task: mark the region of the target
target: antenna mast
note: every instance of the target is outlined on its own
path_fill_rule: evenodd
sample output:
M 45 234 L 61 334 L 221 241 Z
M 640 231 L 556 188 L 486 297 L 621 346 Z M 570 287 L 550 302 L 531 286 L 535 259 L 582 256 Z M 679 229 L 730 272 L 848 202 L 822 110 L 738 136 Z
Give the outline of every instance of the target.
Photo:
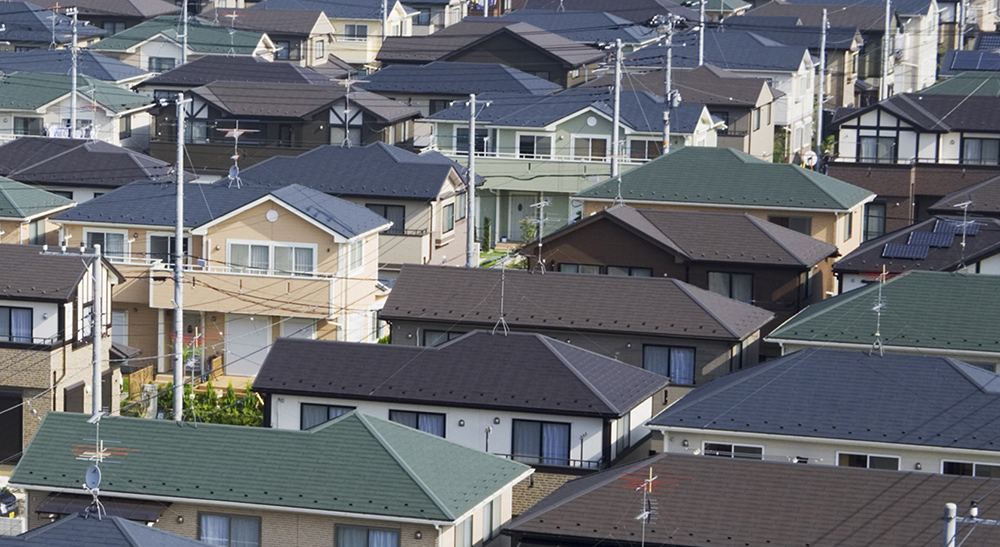
M 650 518 L 652 513 L 652 510 L 649 501 L 649 495 L 651 492 L 653 483 L 658 477 L 654 477 L 652 466 L 649 469 L 649 477 L 642 482 L 638 489 L 642 489 L 643 493 L 643 511 L 638 515 L 635 518 L 642 521 L 641 547 L 645 547 L 645 533 L 646 525 Z
M 879 276 L 879 284 L 878 297 L 875 306 L 871 309 L 876 313 L 877 319 L 876 331 L 874 332 L 875 339 L 869 352 L 869 356 L 877 349 L 880 356 L 884 356 L 883 349 L 883 342 L 880 333 L 880 323 L 882 310 L 884 309 L 884 302 L 882 298 L 882 291 L 887 274 L 885 265 L 883 265 L 882 272 Z
M 532 208 L 536 208 L 539 211 L 538 218 L 532 221 L 538 225 L 538 255 L 536 264 L 534 269 L 538 267 L 543 275 L 545 270 L 542 252 L 544 232 L 544 225 L 546 220 L 544 214 L 544 208 L 551 204 L 548 199 L 543 199 L 539 202 L 531 205 Z
M 78 10 L 75 6 L 67 9 L 66 15 L 72 15 L 72 34 L 71 57 L 71 79 L 70 102 L 70 123 L 69 134 L 70 138 L 75 138 L 76 134 L 77 118 L 77 111 L 78 107 L 77 102 L 78 56 Z M 96 94 L 94 96 L 96 100 Z
M 509 253 L 501 263 L 501 293 L 499 318 L 492 331 L 492 334 L 495 335 L 498 328 L 501 328 L 505 337 L 509 334 L 509 328 L 505 320 L 504 315 L 505 282 L 505 267 L 507 259 L 509 257 Z

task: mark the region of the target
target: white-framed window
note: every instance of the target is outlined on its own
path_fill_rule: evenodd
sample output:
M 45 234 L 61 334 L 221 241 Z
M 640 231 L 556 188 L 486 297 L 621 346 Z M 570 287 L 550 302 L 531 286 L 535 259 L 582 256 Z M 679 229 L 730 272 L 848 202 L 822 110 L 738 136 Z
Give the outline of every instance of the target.
M 300 430 L 307 430 L 327 422 L 347 413 L 355 409 L 355 407 L 305 403 L 300 404 Z
M 314 53 L 314 59 L 320 59 L 324 58 L 326 54 L 325 49 L 325 40 L 318 40 L 315 42 Z
M 458 523 L 455 528 L 455 547 L 472 547 L 473 529 L 473 517 L 469 515 L 469 517 Z
M 14 134 L 21 136 L 25 135 L 34 136 L 40 136 L 44 134 L 44 123 L 43 118 L 37 117 L 26 117 L 16 116 L 13 118 L 14 122 Z
M 858 161 L 864 163 L 895 163 L 897 159 L 897 141 L 896 137 L 859 136 L 857 155 Z
M 537 134 L 518 134 L 518 157 L 531 159 L 540 158 L 551 158 L 553 154 L 552 148 L 553 140 L 551 135 Z
M 853 234 L 853 212 L 848 212 L 843 217 L 844 221 L 843 238 L 845 242 L 851 238 Z
M 445 438 L 445 431 L 446 415 L 442 413 L 436 413 L 396 410 L 389 410 L 389 420 L 439 437 Z
M 158 73 L 168 71 L 176 67 L 176 59 L 171 57 L 149 57 L 148 62 L 148 72 Z
M 452 231 L 455 225 L 455 207 L 454 203 L 443 205 L 442 212 L 442 233 L 446 233 Z
M 488 541 L 498 536 L 502 525 L 502 498 L 498 496 L 486 504 L 483 508 L 483 536 L 484 542 Z
M 32 334 L 33 312 L 32 308 L 11 307 L 7 306 L 0 306 L 0 342 L 28 343 L 32 343 Z
M 608 137 L 600 136 L 575 135 L 572 139 L 573 144 L 572 157 L 576 159 L 602 160 L 608 157 L 609 149 L 609 141 Z
M 467 202 L 468 198 L 468 194 L 462 193 L 464 194 L 457 194 L 455 198 L 457 209 L 457 218 L 460 220 L 466 218 L 468 205 Z
M 228 547 L 259 547 L 261 538 L 261 518 L 252 516 L 219 514 L 209 513 L 199 513 L 199 523 L 198 530 L 199 540 L 209 545 Z
M 753 275 L 745 273 L 719 272 L 709 272 L 709 291 L 749 304 L 753 304 Z
M 885 234 L 886 228 L 885 224 L 886 218 L 886 203 L 881 203 L 871 202 L 865 205 L 864 228 L 864 240 L 867 241 L 881 236 Z
M 364 238 L 359 238 L 349 243 L 349 270 L 352 271 L 360 269 L 364 266 Z
M 669 378 L 673 384 L 688 385 L 694 385 L 695 367 L 695 347 L 684 347 L 653 345 L 643 344 L 643 368 Z
M 367 203 L 366 207 L 370 210 L 381 216 L 392 223 L 391 227 L 387 229 L 384 233 L 388 235 L 403 235 L 405 232 L 405 227 L 406 223 L 405 218 L 405 206 L 401 205 L 391 205 L 385 204 Z
M 368 37 L 368 24 L 345 24 L 344 27 L 343 37 L 344 41 L 367 41 Z
M 763 448 L 762 446 L 704 442 L 703 445 L 703 454 L 707 456 L 725 457 L 739 459 L 750 459 L 763 460 Z
M 115 230 L 102 231 L 85 229 L 84 235 L 88 248 L 92 249 L 96 245 L 101 245 L 103 255 L 112 259 L 117 258 L 124 258 L 128 255 L 127 238 L 127 232 L 123 230 L 119 231 Z
M 400 533 L 398 529 L 387 529 L 341 525 L 336 525 L 336 536 L 335 547 L 399 547 L 400 543 Z
M 941 473 L 947 475 L 973 476 L 977 477 L 1000 478 L 1000 465 L 963 461 L 952 461 L 944 460 L 942 462 Z
M 878 455 L 838 452 L 837 455 L 838 466 L 876 469 L 899 470 L 900 458 L 896 456 Z
M 124 345 L 128 345 L 128 314 L 127 310 L 112 310 L 111 314 L 112 324 L 111 330 L 112 342 Z
M 173 235 L 161 234 L 148 234 L 147 239 L 147 259 L 152 260 L 159 260 L 166 264 L 174 264 L 175 242 L 175 238 Z M 189 252 L 190 246 L 190 238 L 185 235 L 184 240 L 183 249 L 184 263 L 190 263 L 190 258 Z
M 962 162 L 966 164 L 981 165 L 997 165 L 1000 161 L 1000 139 L 980 138 L 964 138 L 962 142 L 963 147 L 962 154 Z
M 649 160 L 654 159 L 662 155 L 662 141 L 653 139 L 631 139 L 629 142 L 629 158 L 636 160 Z
M 514 419 L 513 424 L 512 458 L 517 461 L 529 464 L 556 465 L 569 466 L 570 436 L 571 427 L 569 423 L 548 422 Z
M 228 240 L 228 265 L 233 271 L 271 275 L 312 275 L 315 271 L 317 248 L 316 244 L 304 244 L 269 242 L 257 242 L 237 240 Z

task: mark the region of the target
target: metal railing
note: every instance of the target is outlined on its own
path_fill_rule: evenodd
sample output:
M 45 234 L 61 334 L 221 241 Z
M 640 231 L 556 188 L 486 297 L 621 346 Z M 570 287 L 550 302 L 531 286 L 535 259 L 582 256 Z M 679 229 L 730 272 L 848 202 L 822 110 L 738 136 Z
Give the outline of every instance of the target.
M 533 455 L 495 454 L 501 457 L 529 465 L 537 466 L 566 467 L 597 470 L 603 468 L 604 464 L 602 460 L 585 460 L 569 458 L 556 458 Z
M 17 336 L 18 335 L 0 335 L 0 344 L 8 344 L 30 346 L 51 346 L 62 342 L 64 338 L 60 335 L 56 335 L 49 337 Z

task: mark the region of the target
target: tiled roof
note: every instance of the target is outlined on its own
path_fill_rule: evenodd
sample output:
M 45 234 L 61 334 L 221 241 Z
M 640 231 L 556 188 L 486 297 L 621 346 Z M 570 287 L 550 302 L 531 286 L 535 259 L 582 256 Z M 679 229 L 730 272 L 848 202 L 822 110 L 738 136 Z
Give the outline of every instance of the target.
M 570 329 L 575 331 L 627 333 L 633 335 L 652 335 L 732 340 L 741 340 L 757 331 L 774 317 L 770 312 L 695 287 L 674 279 L 548 273 L 544 275 L 512 270 L 504 272 L 504 320 L 514 329 Z M 493 269 L 472 269 L 404 264 L 380 316 L 388 320 L 432 321 L 475 328 L 492 328 L 498 322 L 501 299 L 501 271 Z
M 995 68 L 990 71 L 972 72 L 961 72 L 921 90 L 920 94 L 924 95 L 935 94 L 968 96 L 970 95 L 987 96 L 995 98 L 1000 97 L 1000 55 L 996 55 L 997 64 Z
M 954 95 L 914 93 L 896 94 L 866 108 L 850 111 L 845 111 L 846 115 L 837 115 L 833 123 L 839 124 L 876 109 L 882 109 L 898 117 L 924 131 L 940 133 L 963 131 L 981 131 L 995 133 L 1000 125 L 1000 101 L 994 96 L 972 94 Z
M 863 32 L 873 32 L 881 35 L 885 25 L 885 9 L 884 2 L 880 5 L 865 5 L 864 0 L 847 4 L 838 5 L 834 2 L 828 0 L 823 4 L 811 4 L 776 1 L 762 4 L 746 13 L 747 16 L 794 17 L 800 20 L 803 25 L 818 27 L 822 24 L 822 12 L 826 7 L 829 24 L 834 27 L 854 27 Z
M 53 547 L 205 547 L 204 543 L 116 516 L 106 516 L 99 518 L 95 515 L 87 516 L 81 513 L 76 513 L 17 536 L 0 536 L 0 547 L 36 546 Z
M 489 63 L 467 63 L 433 62 L 426 65 L 391 65 L 369 75 L 357 86 L 373 92 L 422 93 L 466 96 L 471 93 L 479 94 L 489 92 L 513 93 L 537 95 L 545 95 L 563 89 L 556 84 L 505 65 Z
M 8 52 L 0 53 L 0 70 L 6 73 L 21 71 L 27 72 L 48 73 L 65 75 L 70 73 L 72 62 L 70 49 L 48 50 L 39 49 L 20 52 Z M 79 74 L 108 82 L 112 82 L 141 77 L 148 74 L 147 72 L 117 60 L 86 49 L 78 51 L 77 60 Z
M 4 25 L 3 40 L 11 42 L 32 42 L 49 44 L 53 41 L 59 44 L 69 44 L 72 40 L 72 18 L 43 8 L 35 4 L 21 1 L 6 1 L 0 3 L 0 20 Z M 106 34 L 104 30 L 80 21 L 77 26 L 78 39 L 88 39 Z
M 929 207 L 930 212 L 941 214 L 954 214 L 956 210 L 955 206 L 967 202 L 971 202 L 967 209 L 969 214 L 976 214 L 994 216 L 1000 215 L 1000 177 L 994 177 L 961 189 L 947 195 Z
M 299 10 L 322 11 L 331 19 L 365 19 L 381 21 L 381 0 L 262 0 L 249 9 L 272 10 Z M 389 2 L 388 7 L 391 11 L 396 2 Z
M 637 167 L 621 176 L 621 195 L 625 201 L 696 203 L 725 205 L 735 208 L 746 206 L 762 208 L 819 209 L 835 211 L 848 210 L 874 197 L 871 192 L 838 180 L 794 165 L 771 163 L 730 148 L 685 147 Z M 618 193 L 618 179 L 608 179 L 578 194 L 582 198 L 613 200 Z
M 146 179 L 164 181 L 172 180 L 171 165 L 146 155 L 104 142 L 79 139 L 36 137 L 22 137 L 0 146 L 0 176 L 6 176 L 25 183 L 107 187 L 118 187 L 134 181 Z
M 233 30 L 198 17 L 191 17 L 188 22 L 188 47 L 191 51 L 204 54 L 219 54 L 252 55 L 260 43 L 264 34 L 257 31 Z M 103 39 L 88 47 L 100 51 L 125 51 L 159 35 L 179 44 L 183 41 L 179 36 L 182 32 L 178 16 L 158 16 Z
M 698 12 L 668 0 L 630 0 L 626 2 L 619 0 L 523 0 L 514 3 L 514 9 L 529 8 L 539 10 L 555 10 L 607 12 L 639 24 L 647 22 L 654 16 L 659 15 L 673 14 L 691 21 L 698 21 Z
M 306 431 L 114 417 L 101 419 L 101 438 L 113 439 L 129 451 L 100 484 L 102 496 L 139 496 L 278 507 L 285 511 L 334 512 L 450 523 L 530 471 L 527 466 L 457 444 L 405 426 L 352 412 L 328 423 Z M 12 484 L 37 489 L 78 488 L 89 462 L 78 459 L 72 447 L 93 436 L 94 426 L 87 422 L 88 414 L 49 412 L 11 477 Z M 225 462 L 225 465 L 205 465 L 206 461 Z
M 206 55 L 146 80 L 136 87 L 142 88 L 160 85 L 197 87 L 219 81 L 234 81 L 268 83 L 296 83 L 326 85 L 333 85 L 330 79 L 307 67 L 301 67 L 288 62 L 272 61 L 256 56 L 240 56 Z
M 176 14 L 181 11 L 181 7 L 173 2 L 161 0 L 73 0 L 73 6 L 78 7 L 81 15 L 115 15 L 147 19 L 158 16 Z
M 878 316 L 872 309 L 878 304 L 880 284 L 876 283 L 835 296 L 811 305 L 774 330 L 768 337 L 772 340 L 786 340 L 801 344 L 821 345 L 840 344 L 860 344 L 866 348 L 874 342 L 874 333 L 880 330 L 885 347 L 920 348 L 942 351 L 1000 353 L 1000 341 L 995 328 L 1000 321 L 1000 276 L 914 270 L 890 279 L 881 287 L 882 312 Z
M 704 104 L 710 106 L 757 106 L 768 83 L 764 78 L 746 77 L 717 67 L 711 64 L 706 64 L 690 70 L 676 70 L 672 72 L 672 87 L 681 93 L 684 102 Z M 631 89 L 645 91 L 662 96 L 664 87 L 664 72 L 660 70 L 652 70 L 638 74 L 631 74 L 622 81 L 622 89 Z M 613 85 L 613 76 L 606 74 L 579 87 L 596 87 L 607 88 Z
M 948 357 L 886 353 L 809 348 L 728 375 L 694 390 L 651 420 L 650 425 L 656 427 L 677 427 L 709 431 L 733 431 L 751 433 L 993 451 L 1000 450 L 1000 375 Z
M 704 60 L 726 70 L 774 71 L 797 72 L 809 54 L 805 47 L 785 45 L 756 33 L 736 28 L 721 28 L 706 31 Z M 698 66 L 698 33 L 675 35 L 674 40 L 672 60 L 674 68 L 694 68 Z M 659 68 L 663 66 L 667 48 L 662 44 L 656 44 L 636 51 L 626 56 L 624 64 L 628 66 Z
M 93 258 L 68 256 L 43 255 L 43 246 L 10 244 L 0 244 L 0 298 L 6 299 L 57 302 L 67 302 L 73 298 L 77 287 Z
M 816 37 L 822 34 L 822 26 L 812 26 L 800 25 L 796 26 L 774 25 L 772 21 L 778 17 L 751 16 L 729 17 L 724 20 L 724 25 L 733 28 L 740 28 L 789 46 L 799 46 L 818 53 L 820 44 Z M 853 26 L 846 27 L 832 26 L 827 29 L 826 46 L 827 51 L 836 50 L 857 50 L 864 43 L 857 28 Z M 792 18 L 782 18 L 787 20 Z
M 71 76 L 66 74 L 54 74 L 23 72 L 16 72 L 11 74 L 6 74 L 0 82 L 0 109 L 17 110 L 35 110 L 64 96 L 68 96 L 71 83 Z M 144 107 L 151 104 L 151 99 L 109 83 L 82 75 L 78 80 L 77 88 L 80 95 L 84 96 L 112 112 L 119 113 Z
M 876 8 L 885 10 L 885 3 L 880 0 L 778 0 L 781 1 L 786 1 L 790 4 L 808 6 L 816 6 L 821 9 L 825 7 L 831 12 L 855 6 Z M 894 12 L 900 15 L 927 15 L 932 4 L 930 0 L 896 0 L 891 5 Z M 881 22 L 884 24 L 884 17 Z
M 666 377 L 536 334 L 492 334 L 486 331 L 475 331 L 435 348 L 412 346 L 305 340 L 282 338 L 275 343 L 254 382 L 254 390 L 278 394 L 286 393 L 347 399 L 388 401 L 430 405 L 619 418 L 670 383 Z
M 73 204 L 72 200 L 59 196 L 45 190 L 17 182 L 8 178 L 0 176 L 0 218 L 15 219 L 27 219 L 43 213 L 65 208 Z
M 199 15 L 208 20 L 218 20 L 222 26 L 231 27 L 244 30 L 259 31 L 271 34 L 310 36 L 318 21 L 327 17 L 322 11 L 308 10 L 286 10 L 272 9 L 266 10 L 221 8 L 216 10 L 206 10 Z
M 534 9 L 520 9 L 505 14 L 498 19 L 494 17 L 469 17 L 464 21 L 480 21 L 523 22 L 574 41 L 593 44 L 601 42 L 612 42 L 620 38 L 624 44 L 642 44 L 656 39 L 660 36 L 655 29 L 638 24 L 608 12 L 575 10 L 565 11 Z

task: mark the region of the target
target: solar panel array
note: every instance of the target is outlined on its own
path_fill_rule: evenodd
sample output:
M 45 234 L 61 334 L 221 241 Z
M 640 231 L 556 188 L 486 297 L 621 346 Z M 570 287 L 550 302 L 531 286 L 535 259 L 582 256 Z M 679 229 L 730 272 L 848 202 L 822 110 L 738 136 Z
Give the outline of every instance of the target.
M 966 235 L 971 236 L 976 235 L 979 231 L 981 224 L 973 221 L 964 222 L 959 220 L 938 220 L 935 225 L 934 232 L 937 233 L 945 233 L 962 234 L 964 225 L 965 233 Z
M 889 243 L 885 245 L 882 256 L 886 258 L 926 259 L 930 247 L 926 245 L 899 244 Z
M 986 71 L 993 71 L 1000 70 L 1000 56 L 992 52 L 980 51 L 964 51 L 962 52 L 956 52 L 951 65 L 951 70 L 966 71 L 971 71 L 975 70 Z
M 925 245 L 933 247 L 942 247 L 946 248 L 951 246 L 954 240 L 955 232 L 912 232 L 909 237 L 908 244 L 913 245 Z

